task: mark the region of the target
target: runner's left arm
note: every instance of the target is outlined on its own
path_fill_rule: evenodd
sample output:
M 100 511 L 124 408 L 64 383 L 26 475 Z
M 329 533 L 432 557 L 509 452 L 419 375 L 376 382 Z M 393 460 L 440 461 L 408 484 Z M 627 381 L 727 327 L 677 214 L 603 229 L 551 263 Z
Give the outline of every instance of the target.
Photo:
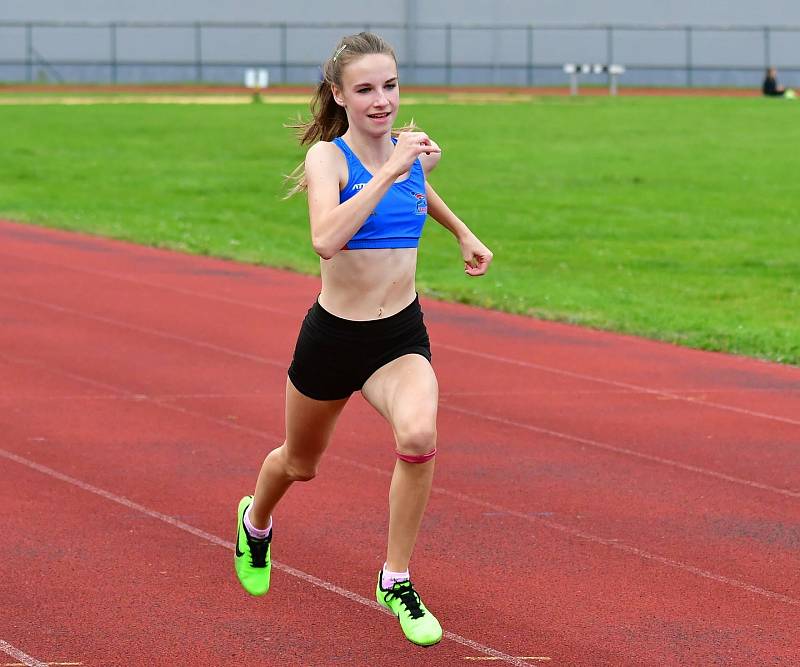
M 466 224 L 453 213 L 444 201 L 436 192 L 426 179 L 426 195 L 429 215 L 437 222 L 454 235 L 459 244 L 465 264 L 465 272 L 470 276 L 480 276 L 486 273 L 493 258 L 493 254 L 469 228 Z

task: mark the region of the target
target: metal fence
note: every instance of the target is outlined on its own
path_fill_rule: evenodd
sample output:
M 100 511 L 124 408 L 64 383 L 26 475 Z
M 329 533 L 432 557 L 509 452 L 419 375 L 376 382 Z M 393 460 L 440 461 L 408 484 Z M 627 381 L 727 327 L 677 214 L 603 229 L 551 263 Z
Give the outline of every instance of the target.
M 565 85 L 564 62 L 582 62 L 625 65 L 623 85 L 687 86 L 758 86 L 766 66 L 778 66 L 782 82 L 795 86 L 800 83 L 800 26 L 739 27 L 707 25 L 475 25 L 469 24 L 329 23 L 111 22 L 0 22 L 0 81 L 25 82 L 145 83 L 154 82 L 242 83 L 244 69 L 254 67 L 269 69 L 271 83 L 309 83 L 319 80 L 319 67 L 341 35 L 367 29 L 381 33 L 397 48 L 401 77 L 406 83 L 458 85 L 478 84 L 523 86 Z

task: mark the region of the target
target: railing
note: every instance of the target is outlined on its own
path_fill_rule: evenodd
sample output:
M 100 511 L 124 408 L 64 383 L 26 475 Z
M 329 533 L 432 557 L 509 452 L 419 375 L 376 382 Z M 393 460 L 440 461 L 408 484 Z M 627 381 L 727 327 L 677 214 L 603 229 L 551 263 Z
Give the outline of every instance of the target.
M 796 86 L 800 81 L 799 26 L 633 25 L 515 25 L 362 23 L 76 22 L 0 22 L 0 81 L 52 81 L 124 83 L 177 82 L 241 83 L 246 67 L 268 68 L 272 83 L 308 83 L 318 80 L 320 65 L 341 35 L 366 29 L 382 33 L 397 48 L 402 80 L 411 83 L 456 85 L 485 84 L 522 86 L 567 84 L 562 68 L 565 62 L 619 63 L 626 67 L 625 85 L 710 86 L 758 86 L 766 66 L 778 66 L 782 82 Z

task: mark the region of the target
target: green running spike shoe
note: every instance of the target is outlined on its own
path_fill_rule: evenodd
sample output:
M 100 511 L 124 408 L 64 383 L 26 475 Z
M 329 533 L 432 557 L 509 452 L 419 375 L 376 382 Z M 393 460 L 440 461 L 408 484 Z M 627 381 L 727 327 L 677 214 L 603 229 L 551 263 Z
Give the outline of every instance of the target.
M 237 535 L 235 553 L 235 567 L 238 578 L 241 584 L 247 592 L 254 596 L 260 596 L 266 594 L 269 589 L 271 568 L 270 548 L 272 536 L 272 531 L 265 540 L 259 540 L 252 537 L 247 532 L 243 521 L 245 512 L 253 500 L 253 496 L 244 496 L 239 503 L 237 515 Z
M 438 643 L 442 638 L 442 629 L 438 621 L 426 608 L 422 602 L 419 595 L 414 589 L 410 581 L 395 582 L 390 590 L 382 588 L 381 572 L 379 570 L 376 592 L 376 597 L 379 604 L 393 612 L 398 617 L 402 629 L 407 639 L 417 645 L 428 646 Z

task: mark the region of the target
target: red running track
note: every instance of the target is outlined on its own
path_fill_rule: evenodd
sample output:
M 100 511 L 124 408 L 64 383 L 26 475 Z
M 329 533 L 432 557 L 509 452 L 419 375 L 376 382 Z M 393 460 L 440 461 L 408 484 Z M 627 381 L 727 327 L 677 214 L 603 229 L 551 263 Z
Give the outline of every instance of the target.
M 436 485 L 412 567 L 418 586 L 448 632 L 444 642 L 427 650 L 410 645 L 372 600 L 373 579 L 384 554 L 387 484 L 394 460 L 390 431 L 358 396 L 347 407 L 317 480 L 294 487 L 276 514 L 273 589 L 266 598 L 252 599 L 239 588 L 231 564 L 237 498 L 250 490 L 263 455 L 281 441 L 284 378 L 298 326 L 319 288 L 316 278 L 12 223 L 0 223 L 0 506 L 2 510 L 0 650 L 0 664 L 163 665 L 474 665 L 796 665 L 800 657 L 800 368 L 786 367 L 423 299 L 442 395 Z

